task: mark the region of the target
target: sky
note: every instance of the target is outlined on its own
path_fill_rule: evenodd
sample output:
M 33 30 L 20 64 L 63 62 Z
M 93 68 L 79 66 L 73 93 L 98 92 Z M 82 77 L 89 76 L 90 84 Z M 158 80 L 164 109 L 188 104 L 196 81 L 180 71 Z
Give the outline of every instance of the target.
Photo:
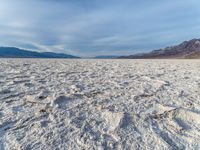
M 59 52 L 85 57 L 100 55 L 127 55 L 146 52 L 156 49 L 163 48 L 167 46 L 175 45 L 187 40 L 195 38 L 200 38 L 200 0 L 0 0 L 0 46 L 12 46 L 35 51 L 42 51 Z

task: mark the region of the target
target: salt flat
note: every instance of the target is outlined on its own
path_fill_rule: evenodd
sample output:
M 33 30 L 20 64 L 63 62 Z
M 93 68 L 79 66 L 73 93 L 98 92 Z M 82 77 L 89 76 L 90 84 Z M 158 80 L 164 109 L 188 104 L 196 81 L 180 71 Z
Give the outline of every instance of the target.
M 9 149 L 80 149 L 140 149 L 200 149 L 200 60 L 64 60 L 32 59 L 0 59 L 0 150 Z

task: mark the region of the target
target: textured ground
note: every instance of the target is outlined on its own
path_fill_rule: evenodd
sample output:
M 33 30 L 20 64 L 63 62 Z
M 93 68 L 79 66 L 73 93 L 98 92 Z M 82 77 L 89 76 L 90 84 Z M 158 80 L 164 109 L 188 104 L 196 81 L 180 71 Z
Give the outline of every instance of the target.
M 152 149 L 200 149 L 200 60 L 64 60 L 10 59 L 0 59 L 0 149 L 48 149 L 120 149 Z

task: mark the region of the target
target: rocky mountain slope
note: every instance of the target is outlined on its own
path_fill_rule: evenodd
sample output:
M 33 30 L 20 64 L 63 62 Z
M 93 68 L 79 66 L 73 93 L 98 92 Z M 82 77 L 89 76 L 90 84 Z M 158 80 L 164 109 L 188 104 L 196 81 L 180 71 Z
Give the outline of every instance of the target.
M 167 47 L 163 49 L 155 50 L 149 53 L 144 53 L 127 56 L 123 56 L 119 58 L 123 58 L 137 59 L 148 58 L 200 58 L 200 39 L 193 39 L 189 41 L 186 41 L 176 46 Z

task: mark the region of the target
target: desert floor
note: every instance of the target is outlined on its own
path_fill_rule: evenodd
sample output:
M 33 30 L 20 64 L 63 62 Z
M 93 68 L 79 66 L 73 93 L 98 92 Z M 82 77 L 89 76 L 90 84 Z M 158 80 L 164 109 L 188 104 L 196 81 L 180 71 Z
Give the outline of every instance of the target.
M 0 149 L 48 149 L 74 149 L 117 149 L 127 150 L 138 149 L 200 149 L 200 60 L 64 60 L 32 59 L 0 59 Z

